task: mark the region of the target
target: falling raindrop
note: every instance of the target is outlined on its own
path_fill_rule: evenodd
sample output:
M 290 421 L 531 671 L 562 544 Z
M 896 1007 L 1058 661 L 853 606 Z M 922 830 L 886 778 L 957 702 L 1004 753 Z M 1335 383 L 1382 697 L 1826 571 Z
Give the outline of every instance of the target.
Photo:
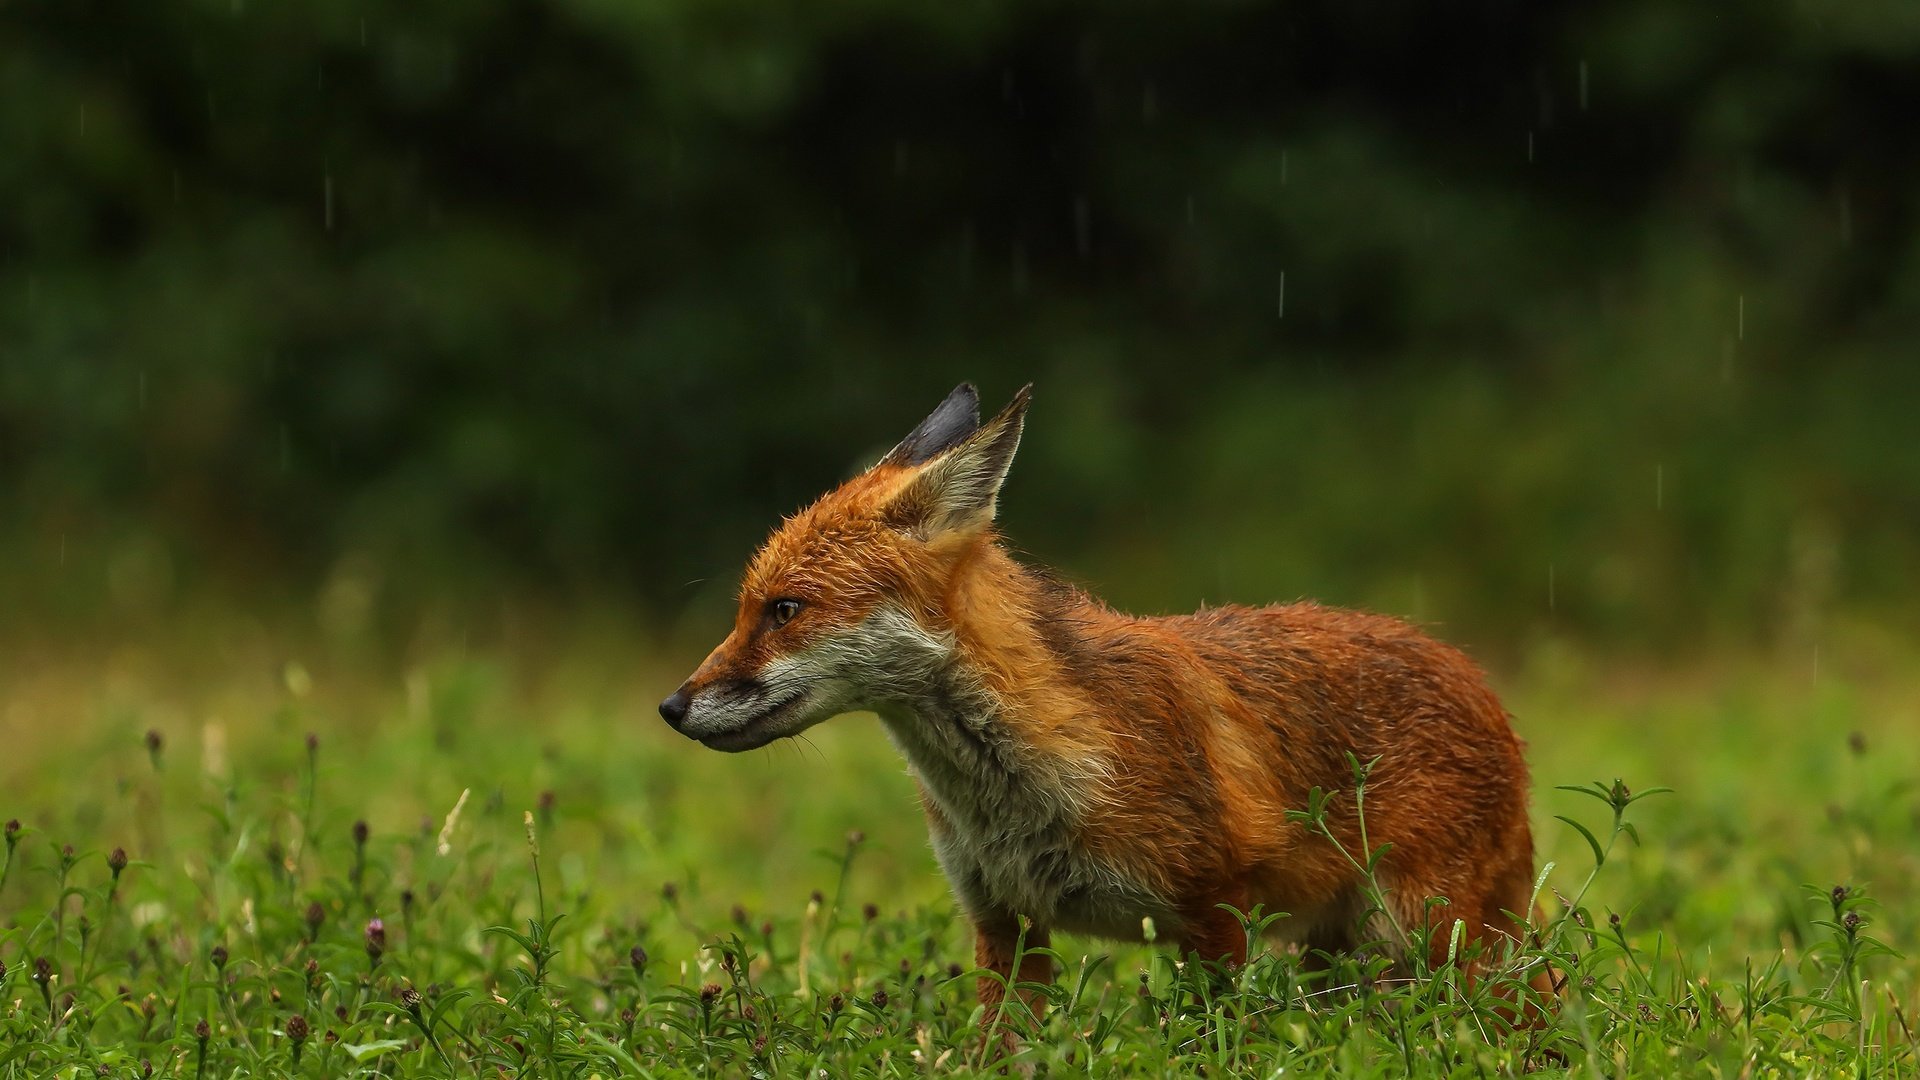
M 1528 130 L 1526 139 L 1527 152 L 1527 160 L 1530 165 L 1535 162 L 1535 136 L 1533 130 Z
M 1744 294 L 1740 294 L 1737 299 L 1737 340 L 1744 340 Z
M 1656 509 L 1663 509 L 1664 497 L 1664 465 L 1656 465 Z
M 1589 72 L 1587 60 L 1583 59 L 1578 64 L 1578 102 L 1581 112 L 1587 111 L 1589 102 Z
M 1547 583 L 1547 592 L 1550 614 L 1556 612 L 1556 565 L 1550 562 L 1548 566 Z
M 1286 274 L 1283 270 L 1279 275 L 1278 280 L 1276 308 L 1276 317 L 1284 320 L 1286 297 Z
M 1851 204 L 1850 189 L 1845 186 L 1841 186 L 1838 197 L 1841 242 L 1843 246 L 1851 246 L 1853 231 L 1852 208 Z
M 1289 181 L 1289 172 L 1290 168 L 1288 151 L 1282 148 L 1280 158 L 1280 183 L 1282 187 L 1287 186 Z
M 323 208 L 324 226 L 327 231 L 332 231 L 334 227 L 334 204 L 333 181 L 330 171 L 323 173 Z

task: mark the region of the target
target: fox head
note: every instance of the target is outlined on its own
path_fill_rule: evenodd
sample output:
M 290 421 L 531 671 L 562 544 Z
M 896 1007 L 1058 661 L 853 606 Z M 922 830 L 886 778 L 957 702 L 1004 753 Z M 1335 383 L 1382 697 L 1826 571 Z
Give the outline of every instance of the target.
M 1022 388 L 999 414 L 981 424 L 975 387 L 963 383 L 878 463 L 780 525 L 752 560 L 740 587 L 738 611 L 730 634 L 659 708 L 670 726 L 709 747 L 732 752 L 754 749 L 848 711 L 879 708 L 915 697 L 949 656 L 945 584 L 979 546 L 992 541 L 997 497 L 1020 440 L 1031 387 Z

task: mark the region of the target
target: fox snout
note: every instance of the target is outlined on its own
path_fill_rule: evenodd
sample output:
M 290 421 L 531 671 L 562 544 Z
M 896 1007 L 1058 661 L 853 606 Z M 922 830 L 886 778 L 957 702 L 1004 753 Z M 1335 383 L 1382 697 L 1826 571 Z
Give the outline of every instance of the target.
M 684 733 L 684 723 L 691 706 L 691 696 L 684 685 L 660 703 L 659 710 L 660 714 L 675 731 Z
M 696 686 L 691 680 L 661 702 L 659 712 L 674 730 L 712 749 L 733 752 L 755 749 L 808 726 L 808 695 L 802 692 L 781 693 L 756 679 L 718 681 Z

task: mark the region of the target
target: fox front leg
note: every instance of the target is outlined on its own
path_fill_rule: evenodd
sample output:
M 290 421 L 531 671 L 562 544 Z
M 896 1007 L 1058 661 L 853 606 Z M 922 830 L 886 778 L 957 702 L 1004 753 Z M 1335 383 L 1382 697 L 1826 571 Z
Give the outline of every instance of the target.
M 1008 1020 L 1008 1031 L 1028 1026 L 1022 1011 L 1037 1019 L 1043 1012 L 1047 1000 L 1042 990 L 1020 984 L 1047 984 L 1053 981 L 1052 957 L 1039 951 L 1049 948 L 1050 936 L 1046 928 L 1029 925 L 1023 937 L 1016 918 L 976 920 L 976 966 L 992 973 L 979 977 L 978 994 L 988 1026 Z M 1024 1009 L 1005 1003 L 1005 991 L 1010 985 L 1018 989 Z M 1016 952 L 1019 960 L 1017 973 L 1015 969 Z

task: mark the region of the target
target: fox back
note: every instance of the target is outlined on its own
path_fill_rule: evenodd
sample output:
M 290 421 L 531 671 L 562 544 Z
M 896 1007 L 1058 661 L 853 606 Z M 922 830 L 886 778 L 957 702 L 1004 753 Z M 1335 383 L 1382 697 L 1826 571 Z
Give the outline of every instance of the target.
M 1460 652 L 1395 619 L 1302 603 L 1154 618 L 1126 616 L 1007 553 L 994 530 L 995 505 L 1023 431 L 1029 390 L 982 424 L 973 387 L 963 384 L 880 462 L 781 524 L 747 568 L 731 633 L 660 708 L 672 727 L 716 750 L 747 751 L 850 711 L 873 711 L 912 767 L 938 859 L 975 930 L 983 1000 L 998 1002 L 1005 982 L 1050 979 L 1043 958 L 1014 959 L 1058 930 L 1137 940 L 1149 925 L 1207 960 L 1245 961 L 1246 935 L 1232 909 L 1286 912 L 1277 933 L 1315 952 L 1379 941 L 1404 953 L 1416 928 L 1462 926 L 1466 943 L 1493 947 L 1524 932 L 1534 869 L 1522 747 L 1481 671 Z M 1316 788 L 1327 793 L 1324 834 L 1293 818 Z M 1385 844 L 1374 893 L 1354 863 Z M 1370 763 L 1363 821 L 1354 797 L 1354 762 Z M 1445 953 L 1449 934 L 1433 933 L 1435 953 Z

